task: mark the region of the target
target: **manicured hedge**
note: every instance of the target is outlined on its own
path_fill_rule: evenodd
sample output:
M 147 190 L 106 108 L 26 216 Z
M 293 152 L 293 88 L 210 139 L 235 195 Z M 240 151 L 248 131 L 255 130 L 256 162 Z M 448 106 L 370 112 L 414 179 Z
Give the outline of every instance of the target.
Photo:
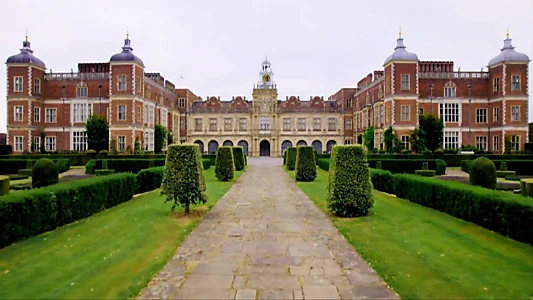
M 529 178 L 530 179 L 521 179 L 520 182 L 520 187 L 521 195 L 527 197 L 533 197 L 533 179 Z
M 8 155 L 12 153 L 12 145 L 0 145 L 0 155 Z
M 295 177 L 296 181 L 310 182 L 314 180 L 317 176 L 315 156 L 314 149 L 312 146 L 297 146 L 297 152 L 295 168 Z
M 11 174 L 18 174 L 18 171 L 24 169 L 28 169 L 29 164 L 33 165 L 38 159 L 0 159 L 0 174 L 4 175 Z M 69 170 L 71 165 L 69 159 L 63 159 L 51 159 L 57 166 L 59 174 Z M 49 158 L 50 160 L 49 156 L 42 156 L 42 158 Z M 24 155 L 19 157 L 25 157 Z
M 215 175 L 218 180 L 223 181 L 228 181 L 234 179 L 235 168 L 232 147 L 226 146 L 222 146 L 218 148 L 216 156 L 215 171 Z
M 330 163 L 330 159 L 318 159 L 318 167 L 326 171 L 329 171 Z
M 0 197 L 0 244 L 0 248 L 7 246 L 14 242 L 39 234 L 90 216 L 100 211 L 117 205 L 123 202 L 130 200 L 135 193 L 136 186 L 135 181 L 135 174 L 115 174 L 103 177 L 96 177 L 80 180 L 61 183 L 52 186 L 15 193 Z
M 505 171 L 497 170 L 496 172 L 496 176 L 499 178 L 505 178 L 509 176 L 516 176 L 516 172 L 514 171 Z
M 202 159 L 202 163 L 204 170 L 206 170 L 210 168 L 212 164 L 211 163 L 210 159 Z
M 32 187 L 37 188 L 49 186 L 58 183 L 58 169 L 56 164 L 51 160 L 47 158 L 41 158 L 33 165 L 32 172 Z
M 99 170 L 95 170 L 95 175 L 98 176 L 105 176 L 110 175 L 115 173 L 115 170 L 111 169 L 101 169 Z
M 295 170 L 296 163 L 296 159 L 297 151 L 296 147 L 288 147 L 286 153 L 287 157 L 286 162 L 287 169 L 291 171 Z
M 427 177 L 434 177 L 436 175 L 436 171 L 434 170 L 417 170 L 415 171 L 415 175 L 417 175 Z
M 533 160 L 520 160 L 517 159 L 513 160 L 492 160 L 497 170 L 501 169 L 501 163 L 506 162 L 507 170 L 511 171 L 515 171 L 517 175 L 533 175 Z M 470 165 L 472 164 L 472 160 L 465 160 L 461 162 L 461 169 L 465 172 L 469 173 L 470 169 Z M 486 157 L 490 159 L 488 154 Z
M 385 170 L 377 169 L 370 169 L 370 173 L 371 179 L 373 186 L 373 188 L 379 191 L 386 192 L 384 193 L 394 194 L 395 183 L 394 179 L 394 175 L 390 172 Z
M 107 159 L 108 168 L 115 170 L 115 173 L 125 173 L 129 172 L 133 173 L 137 173 L 143 169 L 149 169 L 152 159 Z M 88 162 L 86 166 L 86 174 L 94 174 L 94 170 L 99 169 L 103 169 L 103 159 L 96 159 Z M 154 167 L 164 166 L 165 162 L 165 159 L 153 159 L 153 163 Z
M 9 194 L 10 186 L 10 180 L 9 176 L 0 175 L 0 196 Z
M 446 163 L 441 160 L 376 160 L 368 160 L 369 167 L 374 168 L 378 168 L 378 162 L 381 162 L 381 169 L 389 171 L 393 173 L 405 173 L 414 174 L 416 170 L 421 170 L 424 162 L 428 162 L 428 169 L 436 171 L 436 175 L 442 175 L 446 173 Z M 323 158 L 318 160 L 318 164 L 319 168 L 328 171 L 330 164 L 330 160 Z
M 232 147 L 235 169 L 237 171 L 241 171 L 243 170 L 245 166 L 244 155 L 244 151 L 243 147 L 239 146 Z
M 160 188 L 163 180 L 164 172 L 164 167 L 155 167 L 153 168 L 145 169 L 140 171 L 137 175 L 137 193 L 142 193 L 154 190 Z
M 490 190 L 457 182 L 440 180 L 407 174 L 400 174 L 390 175 L 374 170 L 371 174 L 375 189 L 390 193 L 393 192 L 396 196 L 434 209 L 494 231 L 518 241 L 533 244 L 533 231 L 530 226 L 533 222 L 533 201 L 528 198 L 506 192 Z M 391 175 L 394 180 L 389 180 Z M 392 181 L 393 187 L 389 186 Z

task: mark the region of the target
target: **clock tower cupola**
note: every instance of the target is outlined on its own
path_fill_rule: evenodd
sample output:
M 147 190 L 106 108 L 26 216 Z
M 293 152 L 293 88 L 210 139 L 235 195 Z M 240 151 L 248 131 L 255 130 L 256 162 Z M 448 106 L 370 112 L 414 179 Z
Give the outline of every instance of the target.
M 259 74 L 260 76 L 257 86 L 258 89 L 274 89 L 275 87 L 275 83 L 273 79 L 273 75 L 271 64 L 267 57 L 264 58 L 266 59 L 262 62 L 261 66 L 261 70 Z

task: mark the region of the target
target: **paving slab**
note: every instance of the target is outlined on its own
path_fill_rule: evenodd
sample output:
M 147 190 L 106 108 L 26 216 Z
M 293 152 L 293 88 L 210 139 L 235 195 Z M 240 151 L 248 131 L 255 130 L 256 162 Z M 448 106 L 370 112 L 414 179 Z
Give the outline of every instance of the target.
M 205 216 L 196 228 L 180 246 L 173 257 L 159 274 L 155 276 L 137 298 L 142 299 L 329 299 L 380 298 L 399 299 L 353 249 L 330 221 L 297 186 L 282 168 L 280 159 L 270 158 L 249 158 L 247 170 L 232 187 Z

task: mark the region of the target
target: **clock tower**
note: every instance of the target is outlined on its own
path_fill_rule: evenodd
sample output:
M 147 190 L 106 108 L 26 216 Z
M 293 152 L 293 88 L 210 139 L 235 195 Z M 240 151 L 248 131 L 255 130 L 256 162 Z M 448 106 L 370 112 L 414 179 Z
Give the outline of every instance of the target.
M 262 89 L 270 89 L 275 88 L 275 83 L 273 79 L 273 74 L 270 61 L 265 56 L 265 60 L 262 62 L 261 66 L 261 70 L 259 74 L 260 76 L 259 81 L 257 85 L 257 88 Z

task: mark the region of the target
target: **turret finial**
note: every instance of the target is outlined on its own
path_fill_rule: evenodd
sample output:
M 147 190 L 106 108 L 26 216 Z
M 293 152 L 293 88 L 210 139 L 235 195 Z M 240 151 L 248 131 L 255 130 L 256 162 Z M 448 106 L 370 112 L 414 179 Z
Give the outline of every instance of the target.
M 510 37 L 509 29 L 507 26 L 506 38 L 509 39 Z
M 26 29 L 25 40 L 26 41 L 28 41 L 28 32 Z
M 399 30 L 399 38 L 402 38 L 402 30 L 400 25 Z
M 127 27 L 126 39 L 129 39 L 129 30 Z

